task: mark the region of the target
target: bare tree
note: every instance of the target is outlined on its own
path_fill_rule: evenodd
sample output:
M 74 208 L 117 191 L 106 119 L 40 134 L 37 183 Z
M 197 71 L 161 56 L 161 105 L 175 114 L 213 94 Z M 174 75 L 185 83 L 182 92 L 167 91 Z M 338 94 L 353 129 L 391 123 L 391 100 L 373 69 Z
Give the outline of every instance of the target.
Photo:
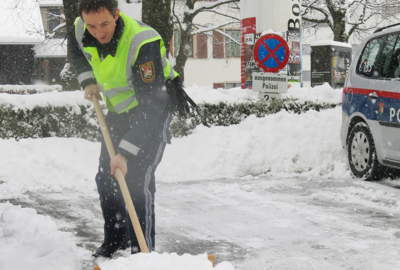
M 237 15 L 240 8 L 238 5 L 240 0 L 219 0 L 212 2 L 193 0 L 172 0 L 172 10 L 174 18 L 174 22 L 178 27 L 180 35 L 180 40 L 179 49 L 176 58 L 176 64 L 174 68 L 181 76 L 182 81 L 184 81 L 184 68 L 188 58 L 188 51 L 187 49 L 190 45 L 190 41 L 193 34 L 205 32 L 212 32 L 213 30 L 217 30 L 225 26 L 240 23 L 240 15 Z M 195 22 L 196 16 L 205 12 L 213 13 L 225 19 L 224 21 L 216 23 L 214 22 L 210 22 L 206 24 L 200 24 Z
M 67 50 L 67 60 L 63 70 L 61 73 L 62 82 L 63 86 L 63 90 L 73 90 L 80 89 L 80 86 L 78 82 L 75 74 L 75 70 L 73 68 L 70 52 L 71 51 Z M 64 12 L 65 19 L 66 35 L 65 39 L 67 39 L 69 45 L 69 34 L 71 27 L 72 27 L 77 16 L 79 16 L 78 11 L 78 1 L 74 0 L 63 0 Z
M 303 27 L 311 29 L 318 29 L 317 25 L 326 24 L 332 31 L 335 41 L 345 42 L 349 42 L 349 38 L 353 35 L 357 35 L 361 37 L 372 29 L 387 24 L 397 22 L 400 8 L 400 0 L 302 0 L 302 11 Z M 372 25 L 370 28 L 366 25 Z

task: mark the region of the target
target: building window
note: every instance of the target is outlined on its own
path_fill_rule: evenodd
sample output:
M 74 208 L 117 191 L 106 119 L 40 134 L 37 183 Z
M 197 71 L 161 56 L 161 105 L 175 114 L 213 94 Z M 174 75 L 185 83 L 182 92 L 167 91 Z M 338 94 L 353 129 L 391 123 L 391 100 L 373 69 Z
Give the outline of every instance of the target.
M 179 51 L 179 47 L 181 43 L 181 39 L 180 30 L 175 30 L 174 33 L 174 57 L 176 57 L 177 56 Z M 185 49 L 187 53 L 188 57 L 193 57 L 193 37 L 191 36 L 189 43 L 190 44 L 186 46 Z
M 49 21 L 48 19 L 49 27 L 49 32 L 53 32 L 56 27 L 60 25 L 60 10 L 58 9 L 49 9 L 49 16 L 48 14 Z
M 227 37 L 225 37 L 225 49 L 226 57 L 240 57 L 240 45 L 233 40 Z M 240 31 L 238 30 L 228 30 L 227 29 L 226 34 L 230 36 L 234 39 L 239 42 L 240 40 Z
M 225 89 L 228 89 L 241 87 L 241 83 L 239 82 L 226 82 L 225 85 Z

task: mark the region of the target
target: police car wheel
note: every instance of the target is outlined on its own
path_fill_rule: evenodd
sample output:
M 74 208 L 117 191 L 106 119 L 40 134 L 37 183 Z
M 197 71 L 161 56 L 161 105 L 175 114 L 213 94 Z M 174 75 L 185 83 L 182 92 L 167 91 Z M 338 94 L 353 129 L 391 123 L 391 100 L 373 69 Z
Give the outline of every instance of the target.
M 384 172 L 384 167 L 379 164 L 376 153 L 375 146 L 371 133 L 368 127 L 365 123 L 357 123 L 352 129 L 348 138 L 347 145 L 348 156 L 349 164 L 351 170 L 354 176 L 361 178 L 365 178 L 365 180 L 379 180 L 382 176 Z

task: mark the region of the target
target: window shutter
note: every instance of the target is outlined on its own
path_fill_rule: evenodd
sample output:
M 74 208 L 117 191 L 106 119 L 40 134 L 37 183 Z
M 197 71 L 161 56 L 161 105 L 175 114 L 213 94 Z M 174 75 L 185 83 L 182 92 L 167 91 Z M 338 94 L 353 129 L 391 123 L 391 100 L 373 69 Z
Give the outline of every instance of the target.
M 213 89 L 217 89 L 220 88 L 225 89 L 225 84 L 223 83 L 213 83 Z
M 197 58 L 200 59 L 206 59 L 208 56 L 207 39 L 208 39 L 206 34 L 202 33 L 198 33 L 200 34 L 197 34 Z
M 214 31 L 213 32 L 213 58 L 224 58 L 224 36 L 218 32 Z

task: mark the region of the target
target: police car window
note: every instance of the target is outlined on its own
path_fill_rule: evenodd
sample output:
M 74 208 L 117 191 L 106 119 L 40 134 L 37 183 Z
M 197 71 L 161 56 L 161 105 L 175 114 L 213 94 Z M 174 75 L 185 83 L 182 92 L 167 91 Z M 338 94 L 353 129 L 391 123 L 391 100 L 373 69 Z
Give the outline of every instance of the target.
M 400 38 L 398 38 L 393 50 L 393 52 L 391 56 L 391 59 L 390 64 L 388 69 L 387 78 L 400 78 Z
M 388 35 L 381 55 L 379 61 L 379 73 L 380 77 L 384 78 L 392 76 L 389 73 L 389 68 L 391 68 L 392 70 L 391 63 L 393 54 L 395 50 L 395 46 L 398 36 L 397 34 L 391 34 L 393 35 Z M 393 71 L 390 72 L 393 73 Z
M 364 50 L 359 60 L 357 67 L 357 73 L 364 76 L 370 77 L 377 76 L 377 74 L 374 74 L 374 67 L 375 61 L 379 51 L 380 46 L 383 40 L 383 37 L 379 37 L 381 38 L 374 39 L 368 42 L 364 49 Z

